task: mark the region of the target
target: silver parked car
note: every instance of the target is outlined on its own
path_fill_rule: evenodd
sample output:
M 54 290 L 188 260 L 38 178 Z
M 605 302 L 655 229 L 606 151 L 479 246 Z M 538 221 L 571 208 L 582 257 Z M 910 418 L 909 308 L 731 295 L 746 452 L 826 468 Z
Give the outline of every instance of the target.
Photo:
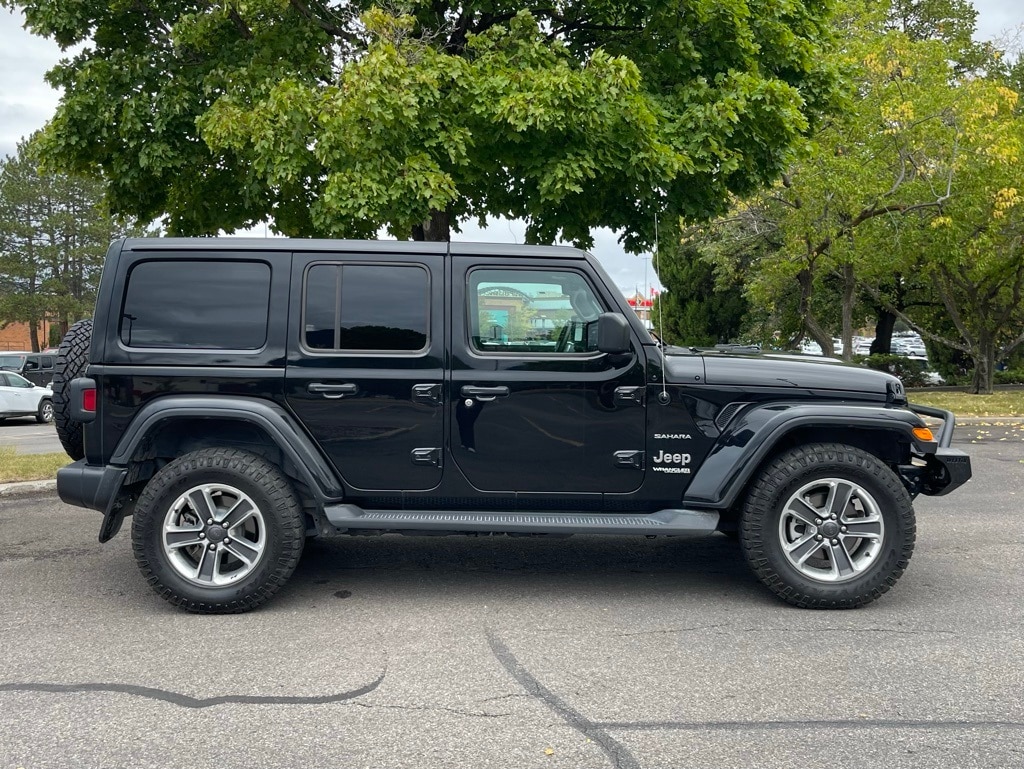
M 53 393 L 50 387 L 37 386 L 18 374 L 8 371 L 0 371 L 0 421 L 9 417 L 34 416 L 39 423 L 48 423 L 53 421 L 54 413 L 52 402 Z

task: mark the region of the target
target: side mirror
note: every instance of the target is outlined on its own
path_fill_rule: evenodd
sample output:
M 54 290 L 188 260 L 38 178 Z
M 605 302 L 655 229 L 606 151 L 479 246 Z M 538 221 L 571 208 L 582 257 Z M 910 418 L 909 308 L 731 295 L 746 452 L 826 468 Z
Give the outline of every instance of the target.
M 598 319 L 598 350 L 603 353 L 610 354 L 620 354 L 628 352 L 631 348 L 630 339 L 630 325 L 624 316 L 618 313 L 602 313 Z

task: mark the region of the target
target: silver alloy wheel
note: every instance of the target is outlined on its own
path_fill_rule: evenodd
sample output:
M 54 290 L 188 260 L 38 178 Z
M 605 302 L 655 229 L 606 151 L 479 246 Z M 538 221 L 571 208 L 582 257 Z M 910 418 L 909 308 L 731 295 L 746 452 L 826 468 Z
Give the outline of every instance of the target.
M 47 401 L 42 404 L 41 415 L 44 422 L 49 423 L 53 421 L 54 415 L 54 408 L 51 401 Z
M 209 588 L 218 588 L 240 581 L 255 569 L 264 555 L 266 543 L 266 524 L 262 513 L 250 497 L 236 487 L 224 484 L 203 484 L 191 488 L 177 498 L 165 516 L 161 536 L 163 551 L 174 571 L 193 585 Z
M 832 583 L 846 582 L 859 576 L 874 563 L 882 547 L 885 532 L 883 519 L 878 504 L 865 488 L 847 479 L 825 478 L 809 482 L 796 491 L 785 504 L 780 518 L 778 532 L 783 551 L 790 564 L 804 576 L 816 581 Z

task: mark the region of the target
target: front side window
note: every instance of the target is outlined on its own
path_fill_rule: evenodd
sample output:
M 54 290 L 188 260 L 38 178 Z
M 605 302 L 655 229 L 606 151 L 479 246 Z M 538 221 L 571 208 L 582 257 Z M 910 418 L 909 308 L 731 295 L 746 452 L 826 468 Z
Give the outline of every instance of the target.
M 30 389 L 35 386 L 31 382 L 16 374 L 10 372 L 3 375 L 6 380 L 6 384 L 11 387 L 26 389 Z
M 144 348 L 255 350 L 262 348 L 267 338 L 271 272 L 270 266 L 263 262 L 202 260 L 165 260 L 138 263 L 130 271 L 120 322 L 120 339 L 127 347 Z
M 421 267 L 409 265 L 313 264 L 306 273 L 303 321 L 303 340 L 306 347 L 316 351 L 417 353 L 427 348 L 429 324 L 430 275 Z
M 501 270 L 479 269 L 472 272 L 469 279 L 469 322 L 472 347 L 479 352 L 534 354 L 540 353 L 583 354 L 596 352 L 598 319 L 604 308 L 593 289 L 581 274 L 554 270 Z

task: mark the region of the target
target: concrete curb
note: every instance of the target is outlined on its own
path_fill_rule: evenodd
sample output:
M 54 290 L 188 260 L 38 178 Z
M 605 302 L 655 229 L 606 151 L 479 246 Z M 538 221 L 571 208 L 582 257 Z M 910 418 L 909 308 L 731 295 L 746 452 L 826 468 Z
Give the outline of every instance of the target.
M 963 417 L 957 416 L 956 421 L 957 425 L 990 425 L 997 421 L 1008 425 L 1024 424 L 1024 417 L 991 416 L 979 417 Z
M 52 494 L 56 492 L 56 480 L 43 480 L 39 481 L 31 481 L 0 484 L 0 499 L 7 499 L 36 496 L 42 496 Z

